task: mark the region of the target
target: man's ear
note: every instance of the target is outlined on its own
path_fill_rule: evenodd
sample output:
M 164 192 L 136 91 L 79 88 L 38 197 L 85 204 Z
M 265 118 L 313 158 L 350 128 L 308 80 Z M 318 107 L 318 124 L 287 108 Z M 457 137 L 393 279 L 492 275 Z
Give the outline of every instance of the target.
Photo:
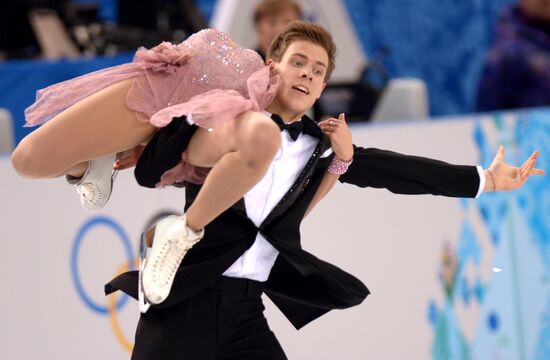
M 319 99 L 322 94 L 322 93 L 324 90 L 327 84 L 325 81 L 322 86 L 322 89 L 318 97 L 316 98 Z
M 271 74 L 275 74 L 276 73 L 275 69 L 276 65 L 276 63 L 273 59 L 269 58 L 271 59 L 267 59 L 266 64 L 270 68 L 270 72 Z

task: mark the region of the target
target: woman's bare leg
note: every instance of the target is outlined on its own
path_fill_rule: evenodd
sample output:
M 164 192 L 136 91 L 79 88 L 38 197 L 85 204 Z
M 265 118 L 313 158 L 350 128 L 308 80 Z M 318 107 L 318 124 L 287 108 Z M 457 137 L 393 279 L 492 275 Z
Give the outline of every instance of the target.
M 152 243 L 152 249 L 141 274 L 142 289 L 146 299 L 153 304 L 161 303 L 168 297 L 177 269 L 188 250 L 202 238 L 204 227 L 236 202 L 263 177 L 280 147 L 280 132 L 276 124 L 264 114 L 256 112 L 246 112 L 235 120 L 211 132 L 204 129 L 198 129 L 193 136 L 188 147 L 188 161 L 193 165 L 212 168 L 196 198 L 184 216 L 170 216 L 160 221 L 146 236 L 148 243 Z
M 214 164 L 194 202 L 187 210 L 187 226 L 193 230 L 201 229 L 216 217 L 235 203 L 260 180 L 264 175 L 280 147 L 280 131 L 276 124 L 268 117 L 262 113 L 249 111 L 239 116 L 234 123 L 229 124 L 222 128 L 211 131 L 200 129 L 195 133 L 188 147 L 188 161 L 196 166 L 208 167 Z
M 14 167 L 19 174 L 26 177 L 35 178 L 57 177 L 66 174 L 80 177 L 86 170 L 88 161 L 105 155 L 119 152 L 133 147 L 149 139 L 155 133 L 155 127 L 148 122 L 144 121 L 143 115 L 137 114 L 126 106 L 126 96 L 132 84 L 132 78 L 110 86 L 80 101 L 64 111 L 31 133 L 21 141 L 13 153 L 11 159 Z

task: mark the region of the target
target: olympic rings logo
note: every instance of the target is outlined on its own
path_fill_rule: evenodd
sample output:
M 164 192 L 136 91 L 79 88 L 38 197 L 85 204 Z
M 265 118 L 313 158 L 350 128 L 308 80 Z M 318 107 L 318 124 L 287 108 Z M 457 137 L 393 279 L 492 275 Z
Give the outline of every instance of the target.
M 117 292 L 107 297 L 107 305 L 99 304 L 85 291 L 79 271 L 78 266 L 82 245 L 87 234 L 93 229 L 100 227 L 106 228 L 114 233 L 122 242 L 126 259 L 115 271 L 113 277 L 117 276 L 122 273 L 137 268 L 139 258 L 134 251 L 129 237 L 122 227 L 112 218 L 105 216 L 97 216 L 88 220 L 80 227 L 75 238 L 71 252 L 70 259 L 70 264 L 73 283 L 79 297 L 88 308 L 93 312 L 103 316 L 108 316 L 110 324 L 116 339 L 125 350 L 131 353 L 133 345 L 123 333 L 118 317 L 118 314 L 127 303 L 129 296 L 123 293 L 120 296 Z M 153 216 L 143 229 L 148 229 L 160 219 L 168 215 L 177 214 L 173 211 L 162 211 Z
M 125 250 L 128 264 L 133 261 L 133 255 L 132 246 L 128 237 L 120 225 L 119 225 L 112 219 L 105 217 L 95 217 L 85 223 L 78 232 L 71 253 L 71 270 L 73 281 L 79 296 L 89 308 L 93 311 L 103 315 L 107 314 L 109 310 L 106 306 L 99 305 L 93 301 L 89 295 L 85 291 L 82 285 L 78 271 L 77 265 L 81 246 L 85 235 L 93 228 L 97 226 L 106 226 L 113 230 L 122 240 Z M 125 304 L 128 299 L 128 296 L 122 296 L 116 305 L 116 309 L 119 310 Z
M 129 270 L 130 266 L 134 261 L 134 254 L 131 243 L 128 236 L 122 227 L 112 219 L 104 216 L 97 216 L 85 222 L 78 232 L 71 251 L 71 269 L 72 279 L 78 294 L 82 301 L 94 312 L 102 316 L 108 315 L 116 338 L 127 351 L 132 352 L 133 345 L 123 334 L 116 312 L 121 310 L 128 300 L 128 296 L 124 294 L 117 299 L 115 295 L 108 297 L 107 305 L 99 305 L 85 292 L 78 269 L 78 265 L 80 252 L 85 236 L 90 230 L 99 226 L 106 227 L 114 232 L 122 241 L 127 261 L 120 266 L 116 271 L 115 276 L 125 271 Z

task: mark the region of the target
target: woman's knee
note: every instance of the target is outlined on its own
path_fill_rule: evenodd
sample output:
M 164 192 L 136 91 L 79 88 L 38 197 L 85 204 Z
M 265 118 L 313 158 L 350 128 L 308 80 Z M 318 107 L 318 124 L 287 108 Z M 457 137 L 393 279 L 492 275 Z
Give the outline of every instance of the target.
M 31 136 L 26 136 L 17 146 L 14 150 L 11 156 L 11 162 L 13 167 L 20 176 L 31 178 L 42 178 L 59 176 L 62 171 L 61 164 L 54 160 L 56 156 L 51 148 L 41 144 L 41 141 Z
M 272 159 L 280 148 L 281 140 L 280 131 L 278 127 L 270 118 L 263 114 L 255 112 L 250 114 L 245 127 L 241 132 L 239 138 L 242 149 L 252 157 L 264 158 L 266 157 Z
M 13 167 L 19 175 L 26 177 L 38 177 L 36 166 L 36 152 L 34 149 L 32 142 L 28 141 L 27 139 L 23 139 L 19 144 L 14 150 L 11 155 L 11 162 Z

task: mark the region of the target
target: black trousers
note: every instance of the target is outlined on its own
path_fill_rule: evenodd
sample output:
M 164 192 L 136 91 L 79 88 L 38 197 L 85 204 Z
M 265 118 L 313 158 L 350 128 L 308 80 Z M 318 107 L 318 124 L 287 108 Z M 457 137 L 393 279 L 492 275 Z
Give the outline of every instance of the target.
M 206 289 L 186 301 L 169 308 L 161 309 L 150 308 L 145 314 L 141 314 L 136 333 L 135 344 L 132 355 L 132 360 L 231 360 L 282 360 L 287 359 L 278 341 L 269 327 L 263 314 L 264 306 L 261 299 L 262 283 L 253 280 L 232 278 L 222 277 Z

